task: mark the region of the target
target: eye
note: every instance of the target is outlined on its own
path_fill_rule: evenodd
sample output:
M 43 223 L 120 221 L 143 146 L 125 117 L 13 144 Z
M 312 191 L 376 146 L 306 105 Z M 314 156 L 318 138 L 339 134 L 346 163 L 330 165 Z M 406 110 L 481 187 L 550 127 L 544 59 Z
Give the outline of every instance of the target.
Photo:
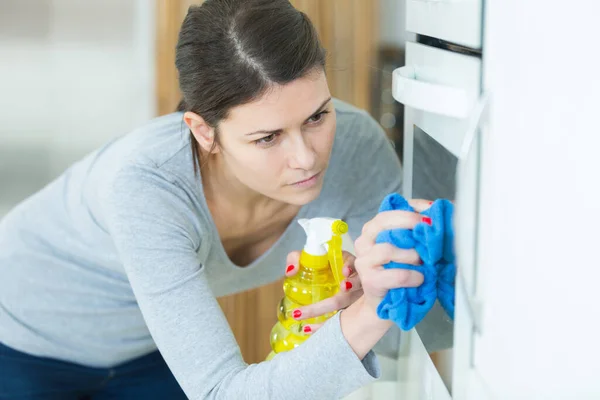
M 325 114 L 327 114 L 330 112 L 328 111 L 323 111 L 317 114 L 316 114 L 307 120 L 308 123 L 311 124 L 316 124 L 320 122 L 324 119 Z
M 257 145 L 266 146 L 273 144 L 275 140 L 279 134 L 278 133 L 274 133 L 269 135 L 255 141 L 255 142 Z

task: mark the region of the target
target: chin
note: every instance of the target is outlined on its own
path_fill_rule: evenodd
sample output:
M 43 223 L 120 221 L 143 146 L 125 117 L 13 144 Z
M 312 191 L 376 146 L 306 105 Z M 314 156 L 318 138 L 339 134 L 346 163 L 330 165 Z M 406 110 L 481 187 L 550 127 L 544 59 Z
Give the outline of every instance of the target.
M 321 192 L 322 187 L 317 187 L 310 190 L 307 190 L 288 195 L 282 200 L 287 203 L 299 206 L 303 206 L 310 203 L 318 198 Z

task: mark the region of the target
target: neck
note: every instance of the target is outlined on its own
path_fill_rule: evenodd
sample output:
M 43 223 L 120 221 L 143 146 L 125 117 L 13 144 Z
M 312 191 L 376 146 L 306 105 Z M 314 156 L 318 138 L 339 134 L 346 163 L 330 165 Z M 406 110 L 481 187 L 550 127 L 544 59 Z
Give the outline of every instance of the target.
M 202 177 L 204 194 L 208 207 L 213 219 L 221 241 L 229 256 L 235 258 L 238 251 L 245 254 L 249 250 L 248 246 L 253 243 L 272 244 L 285 230 L 299 210 L 299 207 L 269 198 L 249 188 L 237 179 L 218 156 L 207 160 L 200 172 Z M 241 261 L 237 264 L 242 265 L 246 261 Z

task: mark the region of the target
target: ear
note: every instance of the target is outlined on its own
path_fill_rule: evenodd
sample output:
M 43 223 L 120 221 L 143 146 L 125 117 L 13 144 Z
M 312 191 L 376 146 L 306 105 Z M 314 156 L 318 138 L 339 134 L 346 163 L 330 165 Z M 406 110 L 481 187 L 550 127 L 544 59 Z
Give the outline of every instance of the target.
M 184 121 L 201 147 L 207 152 L 212 153 L 218 153 L 219 149 L 215 142 L 215 128 L 211 127 L 200 115 L 192 112 L 185 112 L 183 117 Z

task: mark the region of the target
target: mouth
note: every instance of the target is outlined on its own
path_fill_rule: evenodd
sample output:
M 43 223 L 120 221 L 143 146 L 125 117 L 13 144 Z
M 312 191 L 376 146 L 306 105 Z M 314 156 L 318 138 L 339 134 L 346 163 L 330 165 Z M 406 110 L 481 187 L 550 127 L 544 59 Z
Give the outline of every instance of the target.
M 308 187 L 312 186 L 317 183 L 317 181 L 321 174 L 321 172 L 320 172 L 316 174 L 307 179 L 299 181 L 296 182 L 291 184 L 291 186 L 300 187 Z

